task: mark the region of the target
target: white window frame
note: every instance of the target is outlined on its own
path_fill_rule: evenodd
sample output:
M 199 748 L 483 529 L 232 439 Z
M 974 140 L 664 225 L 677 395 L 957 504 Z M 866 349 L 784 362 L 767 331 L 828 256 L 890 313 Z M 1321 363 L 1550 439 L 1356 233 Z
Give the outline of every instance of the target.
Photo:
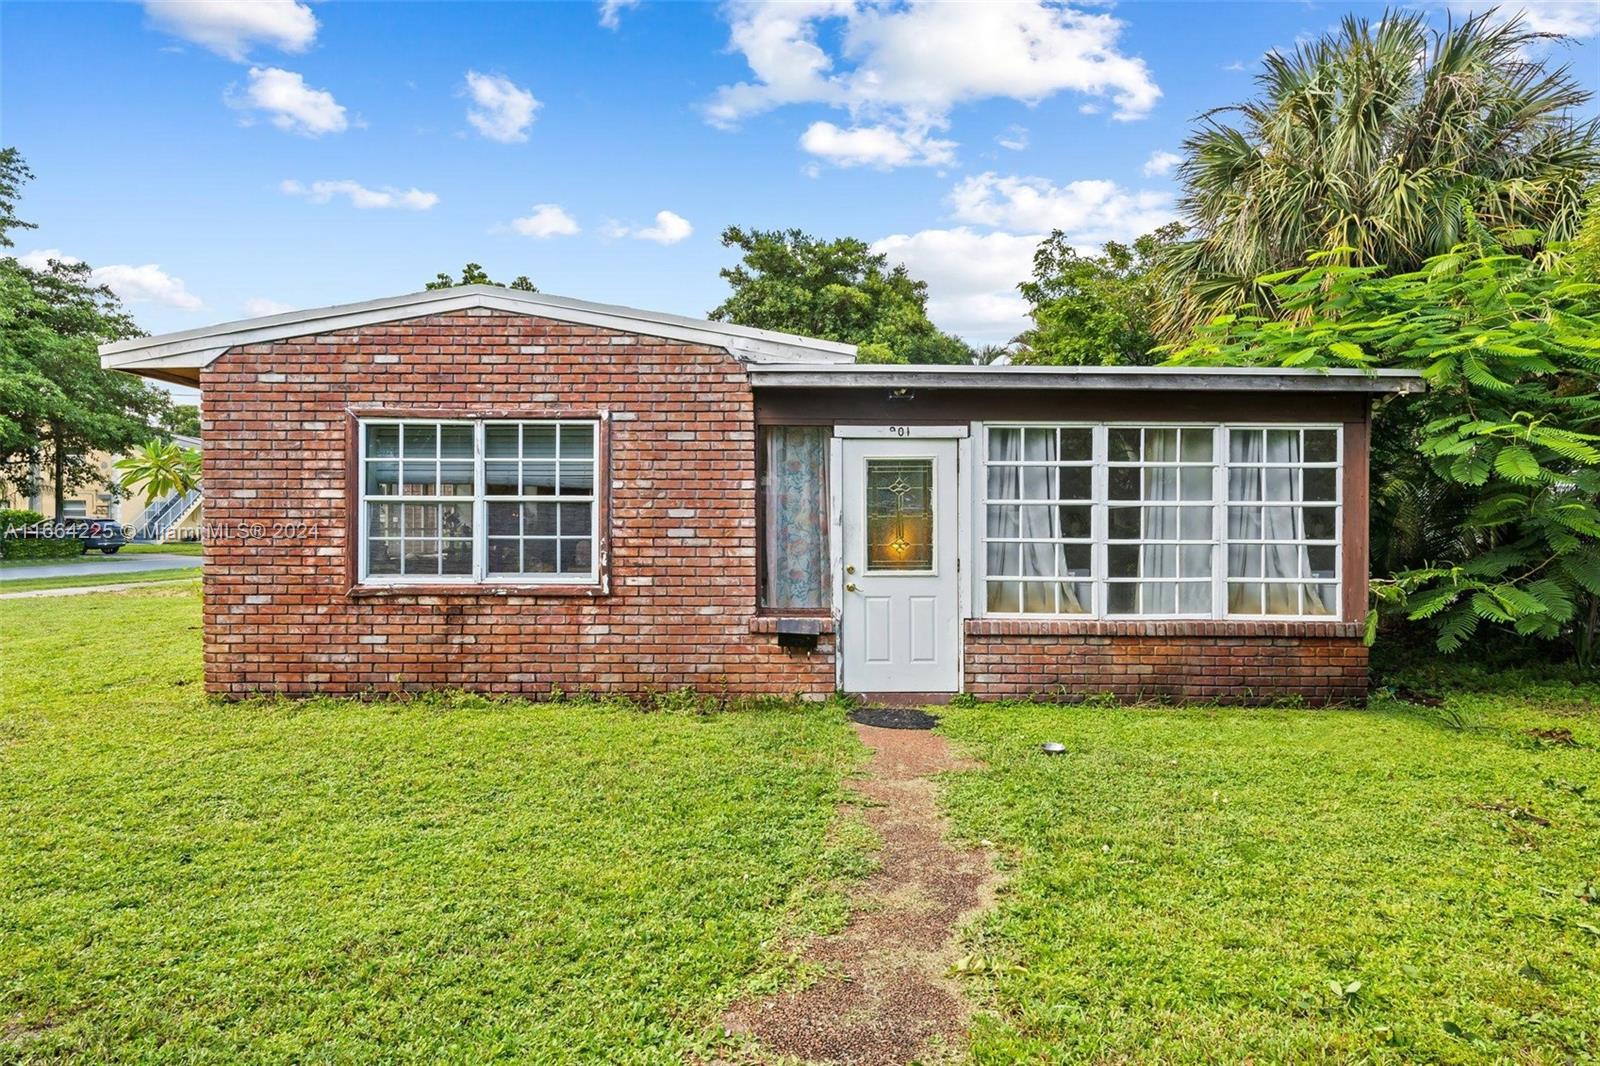
M 365 417 L 355 420 L 358 440 L 356 471 L 358 584 L 369 585 L 502 584 L 572 586 L 599 586 L 602 510 L 599 505 L 603 479 L 601 422 L 597 419 L 492 419 L 405 417 Z M 473 427 L 473 493 L 469 496 L 408 496 L 368 495 L 368 462 L 388 462 L 390 457 L 370 457 L 367 452 L 368 427 L 383 425 L 469 425 Z M 370 573 L 369 503 L 471 503 L 473 519 L 472 558 L 470 574 L 374 574 Z M 485 446 L 486 427 L 491 426 L 550 426 L 556 428 L 558 455 L 561 429 L 566 426 L 586 426 L 592 432 L 592 476 L 590 493 L 552 496 L 486 495 Z M 492 502 L 513 503 L 587 503 L 591 509 L 589 571 L 540 574 L 488 573 L 488 504 Z M 405 461 L 403 455 L 392 457 L 397 464 Z M 560 466 L 556 464 L 558 488 Z
M 1213 620 L 1217 621 L 1328 622 L 1343 621 L 1345 440 L 1342 422 L 1219 422 L 1150 420 L 1086 421 L 1007 420 L 974 423 L 972 437 L 975 456 L 971 499 L 975 502 L 971 542 L 975 556 L 971 589 L 973 614 L 978 617 L 1030 620 L 1153 622 Z M 1291 429 L 1332 431 L 1335 435 L 1334 551 L 1335 610 L 1330 614 L 1229 614 L 1227 609 L 1228 505 L 1229 433 L 1230 429 L 1249 430 Z M 988 606 L 988 514 L 989 430 L 1011 428 L 1091 429 L 1092 433 L 1091 573 L 1088 579 L 1093 589 L 1093 611 L 1079 614 L 989 611 Z M 1118 428 L 1141 429 L 1199 429 L 1212 431 L 1212 494 L 1209 502 L 1173 500 L 1173 506 L 1209 506 L 1211 510 L 1211 611 L 1203 613 L 1110 614 L 1108 609 L 1109 585 L 1109 479 L 1110 475 L 1109 430 Z M 1178 460 L 1171 464 L 1146 462 L 1142 456 L 1137 464 L 1121 463 L 1117 466 L 1195 466 Z M 1146 506 L 1144 501 L 1117 501 L 1119 505 Z M 1302 507 L 1306 501 L 1296 500 L 1283 505 Z M 996 575 L 998 581 L 1011 575 Z

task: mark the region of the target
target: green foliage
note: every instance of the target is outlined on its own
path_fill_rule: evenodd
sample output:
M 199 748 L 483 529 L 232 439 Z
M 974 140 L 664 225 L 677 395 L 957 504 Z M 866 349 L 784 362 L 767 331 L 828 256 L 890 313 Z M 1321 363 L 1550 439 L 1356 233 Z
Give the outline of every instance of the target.
M 1313 266 L 1261 278 L 1286 317 L 1220 316 L 1173 356 L 1181 363 L 1417 368 L 1427 381 L 1427 392 L 1380 407 L 1374 455 L 1375 527 L 1383 527 L 1382 501 L 1408 496 L 1434 507 L 1422 520 L 1443 526 L 1416 539 L 1422 557 L 1397 558 L 1392 538 L 1381 555 L 1406 566 L 1374 585 L 1380 608 L 1434 626 L 1441 650 L 1458 650 L 1487 622 L 1526 637 L 1570 639 L 1579 661 L 1593 664 L 1600 605 L 1600 285 L 1590 276 L 1577 276 L 1560 246 L 1529 260 L 1474 224 L 1464 242 L 1415 271 L 1385 278 L 1378 267 L 1341 265 L 1339 255 L 1327 255 Z M 1526 245 L 1528 237 L 1516 232 L 1504 240 Z
M 170 408 L 168 394 L 130 375 L 101 369 L 97 345 L 140 333 L 109 288 L 92 283 L 87 264 L 51 261 L 44 270 L 32 270 L 9 256 L 0 258 L 0 480 L 14 495 L 29 496 L 38 490 L 41 473 L 55 482 L 56 512 L 60 512 L 66 493 L 80 486 L 103 482 L 90 458 L 93 452 L 118 452 L 149 434 L 150 426 Z M 14 195 L 31 174 L 13 149 L 0 153 L 0 243 L 11 245 L 7 230 L 18 225 L 14 211 Z
M 120 487 L 127 492 L 143 491 L 147 500 L 152 501 L 174 494 L 186 493 L 200 485 L 202 470 L 202 457 L 199 450 L 169 441 L 149 440 L 131 450 L 114 464 L 120 475 Z
M 44 521 L 44 515 L 40 512 L 31 509 L 11 508 L 0 508 L 0 532 L 7 530 L 33 525 Z
M 1160 294 L 1152 271 L 1159 255 L 1183 236 L 1184 226 L 1175 222 L 1137 239 L 1130 245 L 1108 241 L 1100 255 L 1081 255 L 1057 229 L 1035 250 L 1032 279 L 1017 286 L 1029 303 L 1033 326 L 1017 338 L 1020 347 L 1012 361 L 1021 364 L 1062 365 L 1148 365 L 1160 361 L 1153 324 Z
M 1339 262 L 1408 272 L 1464 240 L 1472 214 L 1496 230 L 1527 229 L 1558 241 L 1570 239 L 1579 228 L 1585 188 L 1600 167 L 1598 122 L 1573 117 L 1591 98 L 1565 68 L 1552 71 L 1530 56 L 1543 39 L 1517 19 L 1501 22 L 1489 11 L 1433 33 L 1424 12 L 1389 11 L 1375 24 L 1349 15 L 1338 30 L 1287 53 L 1267 53 L 1256 99 L 1209 113 L 1185 145 L 1183 209 L 1197 232 L 1165 255 L 1159 272 L 1165 290 L 1160 331 L 1173 340 L 1221 311 L 1273 307 L 1273 289 L 1258 282 L 1259 275 L 1294 267 L 1315 252 L 1339 248 Z
M 189 404 L 175 404 L 161 417 L 161 427 L 169 433 L 184 436 L 198 438 L 202 434 L 200 411 L 197 405 Z
M 496 281 L 489 277 L 481 265 L 470 261 L 464 267 L 459 280 L 454 279 L 451 275 L 445 272 L 438 273 L 434 280 L 425 284 L 425 290 L 435 290 L 468 285 L 488 285 L 529 292 L 539 291 L 526 275 L 520 275 L 508 285 Z
M 0 559 L 13 560 L 65 558 L 82 554 L 82 546 L 78 540 L 52 537 L 25 537 L 6 535 L 0 535 Z M 0 509 L 0 534 L 34 525 L 45 521 L 45 516 L 40 512 L 28 509 Z M 6 583 L 5 591 L 14 591 L 12 583 Z
M 83 544 L 76 537 L 0 537 L 0 558 L 9 561 L 32 560 L 48 560 L 79 557 L 84 554 Z M 26 590 L 14 582 L 5 582 L 4 591 L 21 591 Z
M 859 362 L 892 363 L 969 363 L 972 351 L 963 341 L 938 330 L 926 316 L 927 283 L 912 278 L 902 263 L 889 268 L 886 254 L 874 253 L 865 242 L 852 238 L 821 240 L 796 229 L 763 231 L 730 226 L 721 233 L 723 247 L 736 247 L 743 253 L 740 264 L 720 271 L 734 291 L 709 314 L 710 319 L 859 345 Z
M 988 1009 L 971 1032 L 971 1060 L 981 1063 L 1155 1062 L 1170 1063 L 1553 1063 L 1586 1060 L 1600 1031 L 1600 994 L 1593 977 L 1600 908 L 1571 891 L 1594 880 L 1600 826 L 1599 685 L 1548 684 L 1533 697 L 1445 692 L 1437 710 L 1380 698 L 1363 710 L 1016 706 L 947 707 L 939 728 L 962 746 L 977 768 L 942 778 L 942 806 L 963 838 L 991 842 L 1010 871 L 1005 892 L 971 930 L 964 951 L 995 962 L 963 982 Z M 1534 747 L 1526 730 L 1563 729 L 1586 747 Z M 1067 753 L 1046 758 L 1037 746 L 1062 741 Z M 1453 1028 L 1485 1044 L 1470 1048 Z
M 200 599 L 192 579 L 159 590 L 0 602 L 5 833 L 0 833 L 0 979 L 7 1011 L 0 1059 L 51 1062 L 225 1061 L 655 1063 L 714 1060 L 721 1008 L 749 987 L 783 980 L 788 939 L 841 921 L 839 879 L 860 873 L 866 841 L 836 836 L 843 780 L 863 754 L 838 707 L 788 704 L 706 716 L 650 714 L 598 701 L 579 708 L 447 694 L 408 700 L 262 700 L 243 706 L 206 699 L 201 682 Z

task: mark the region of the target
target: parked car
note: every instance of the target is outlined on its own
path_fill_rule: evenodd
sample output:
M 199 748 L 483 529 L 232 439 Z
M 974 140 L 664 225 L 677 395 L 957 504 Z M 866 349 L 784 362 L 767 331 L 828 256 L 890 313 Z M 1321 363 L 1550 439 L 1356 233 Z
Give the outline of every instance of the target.
M 75 517 L 62 520 L 59 536 L 77 536 L 85 553 L 95 548 L 108 555 L 114 554 L 128 542 L 126 532 L 122 526 L 110 518 L 92 517 Z

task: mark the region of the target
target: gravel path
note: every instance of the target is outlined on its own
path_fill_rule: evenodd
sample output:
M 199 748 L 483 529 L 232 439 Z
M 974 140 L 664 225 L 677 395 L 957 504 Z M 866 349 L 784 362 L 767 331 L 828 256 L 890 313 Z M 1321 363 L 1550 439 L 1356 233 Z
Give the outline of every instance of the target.
M 953 849 L 945 840 L 946 825 L 937 808 L 934 774 L 961 767 L 943 738 L 927 731 L 855 725 L 859 737 L 873 752 L 866 779 L 849 782 L 869 802 L 864 818 L 883 840 L 879 869 L 853 892 L 854 914 L 846 929 L 808 944 L 803 958 L 826 968 L 826 975 L 806 989 L 732 1007 L 724 1019 L 729 1030 L 753 1037 L 764 1052 L 807 1061 L 872 1066 L 892 1066 L 954 1052 L 960 1045 L 970 1010 L 947 971 L 958 955 L 956 936 L 961 926 L 991 903 L 997 880 L 985 852 Z

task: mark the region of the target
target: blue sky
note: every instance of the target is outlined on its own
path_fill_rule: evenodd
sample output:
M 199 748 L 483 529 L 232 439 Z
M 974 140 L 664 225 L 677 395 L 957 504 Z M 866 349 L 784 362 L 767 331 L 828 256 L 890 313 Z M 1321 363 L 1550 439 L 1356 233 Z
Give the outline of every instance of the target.
M 1382 6 L 1297 3 L 870 6 L 835 0 L 772 7 L 678 3 L 318 3 L 197 0 L 170 4 L 8 3 L 0 10 L 0 138 L 20 148 L 36 173 L 20 212 L 40 229 L 19 235 L 18 255 L 55 252 L 87 261 L 122 294 L 144 328 L 156 333 L 267 312 L 411 292 L 436 273 L 475 259 L 502 281 L 526 273 L 546 292 L 702 316 L 726 294 L 717 270 L 734 258 L 716 239 L 723 226 L 788 227 L 873 240 L 930 282 L 934 320 L 976 342 L 1006 339 L 1021 325 L 1015 290 L 1039 234 L 1060 225 L 1082 245 L 1133 236 L 1174 215 L 1171 158 L 1199 112 L 1247 97 L 1262 54 L 1331 28 L 1347 10 L 1377 16 Z M 1540 25 L 1579 35 L 1555 52 L 1589 87 L 1600 87 L 1600 3 L 1531 7 Z

